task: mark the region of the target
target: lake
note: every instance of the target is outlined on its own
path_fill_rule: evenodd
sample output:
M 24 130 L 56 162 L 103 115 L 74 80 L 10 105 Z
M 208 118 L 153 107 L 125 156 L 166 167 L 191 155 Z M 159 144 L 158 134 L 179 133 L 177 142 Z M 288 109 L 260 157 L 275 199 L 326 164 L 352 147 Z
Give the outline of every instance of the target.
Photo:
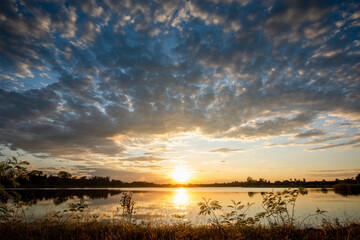
M 204 224 L 208 222 L 208 216 L 199 216 L 199 206 L 196 204 L 201 201 L 203 197 L 218 200 L 223 207 L 228 210 L 226 206 L 231 204 L 231 200 L 240 201 L 245 204 L 248 202 L 255 204 L 248 210 L 248 216 L 253 216 L 258 212 L 262 211 L 262 192 L 279 191 L 284 190 L 280 188 L 249 188 L 231 187 L 227 188 L 119 188 L 85 189 L 16 189 L 24 201 L 32 202 L 31 206 L 26 209 L 27 219 L 35 219 L 44 217 L 46 213 L 53 211 L 61 211 L 67 208 L 69 203 L 78 203 L 82 197 L 89 206 L 84 213 L 86 216 L 97 215 L 99 219 L 104 220 L 121 219 L 121 212 L 116 210 L 120 207 L 120 199 L 123 192 L 132 192 L 135 203 L 135 211 L 134 218 L 137 222 L 146 221 L 150 221 L 153 223 L 173 223 L 190 222 L 194 224 Z M 359 219 L 360 215 L 360 196 L 343 196 L 336 193 L 331 189 L 308 189 L 307 195 L 300 195 L 296 201 L 295 216 L 301 219 L 315 212 L 317 208 L 327 211 L 326 216 L 332 219 L 337 218 L 341 221 L 348 220 Z M 320 223 L 322 217 L 310 219 L 310 223 Z

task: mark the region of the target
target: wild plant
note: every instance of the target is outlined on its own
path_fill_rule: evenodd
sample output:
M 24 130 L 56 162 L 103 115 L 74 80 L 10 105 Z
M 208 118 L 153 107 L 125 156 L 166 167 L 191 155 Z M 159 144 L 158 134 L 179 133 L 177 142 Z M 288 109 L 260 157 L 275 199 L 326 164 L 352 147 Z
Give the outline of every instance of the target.
M 224 235 L 225 233 L 223 228 L 221 219 L 219 218 L 215 212 L 216 210 L 220 210 L 224 209 L 222 207 L 217 200 L 211 200 L 211 198 L 207 199 L 203 197 L 203 202 L 198 202 L 199 207 L 200 205 L 200 210 L 199 215 L 210 215 L 214 218 L 209 220 L 213 226 L 217 227 L 217 228 L 224 237 Z
M 306 220 L 310 217 L 319 215 L 323 215 L 326 211 L 319 210 L 318 208 L 315 214 L 311 214 L 304 218 L 301 222 L 297 222 L 295 216 L 295 211 L 296 201 L 299 195 L 303 195 L 307 194 L 307 190 L 300 188 L 292 190 L 289 188 L 280 192 L 274 192 L 262 193 L 262 199 L 263 197 L 262 205 L 263 211 L 256 214 L 255 218 L 260 220 L 261 219 L 266 219 L 270 226 L 284 226 L 288 227 L 292 230 L 295 224 L 300 228 Z
M 19 186 L 18 179 L 24 179 L 28 180 L 30 178 L 27 174 L 27 170 L 25 166 L 30 164 L 29 163 L 28 161 L 18 160 L 20 159 L 17 158 L 21 156 L 18 152 L 18 157 L 12 156 L 13 157 L 6 157 L 5 161 L 0 162 L 0 183 L 6 184 L 11 185 L 9 186 L 15 187 Z M 8 193 L 4 190 L 4 185 L 0 184 L 0 189 L 1 193 L 6 194 Z
M 230 201 L 232 201 L 232 205 L 228 205 L 227 207 L 233 210 L 230 211 L 221 216 L 223 217 L 222 223 L 225 223 L 230 225 L 234 224 L 239 225 L 254 225 L 257 221 L 258 220 L 252 217 L 247 217 L 247 213 L 250 208 L 254 203 L 241 204 L 243 203 L 241 201 L 237 202 L 233 200 Z
M 11 206 L 5 203 L 0 203 L 0 221 L 4 221 L 13 220 L 19 218 L 26 220 L 25 208 L 28 204 L 21 200 L 21 196 L 13 191 L 6 191 L 3 184 L 6 184 L 10 186 L 15 187 L 19 186 L 18 179 L 24 179 L 28 180 L 30 178 L 27 174 L 27 170 L 25 166 L 30 164 L 29 162 L 17 159 L 21 156 L 18 152 L 18 156 L 7 157 L 4 161 L 0 162 L 0 198 L 8 200 L 9 198 L 12 202 Z M 19 217 L 19 210 L 21 210 L 22 217 Z
M 243 204 L 232 200 L 232 205 L 226 206 L 232 210 L 229 212 L 225 212 L 223 208 L 216 199 L 214 200 L 203 198 L 203 202 L 199 202 L 200 210 L 199 215 L 208 215 L 213 217 L 209 221 L 223 233 L 223 224 L 232 225 L 253 226 L 263 220 L 267 221 L 270 227 L 281 226 L 287 227 L 292 231 L 295 225 L 298 227 L 302 227 L 306 220 L 307 220 L 311 217 L 322 215 L 326 212 L 317 208 L 316 212 L 307 216 L 300 221 L 295 216 L 295 211 L 296 201 L 300 194 L 301 195 L 307 194 L 306 190 L 301 188 L 292 190 L 290 188 L 281 192 L 276 192 L 262 193 L 262 207 L 264 211 L 258 213 L 253 217 L 247 217 L 247 213 L 249 209 L 254 203 Z M 218 210 L 222 210 L 225 214 L 220 215 L 215 212 Z
M 211 223 L 219 227 L 221 226 L 221 221 L 215 212 L 216 210 L 220 210 L 224 209 L 222 207 L 217 200 L 211 200 L 211 198 L 207 199 L 203 197 L 203 202 L 198 202 L 199 207 L 200 205 L 200 210 L 199 215 L 209 215 L 213 216 L 213 219 L 210 219 Z
M 120 200 L 120 204 L 122 212 L 122 216 L 125 220 L 132 221 L 132 216 L 134 212 L 135 201 L 133 201 L 132 193 L 130 192 L 125 192 L 121 194 L 123 195 L 122 196 Z M 121 209 L 117 208 L 118 211 Z
M 219 203 L 217 200 L 214 200 L 203 198 L 203 202 L 199 202 L 200 210 L 199 215 L 208 215 L 214 217 L 211 219 L 209 219 L 210 223 L 218 229 L 221 235 L 225 238 L 228 238 L 227 233 L 224 228 L 224 225 L 253 225 L 256 223 L 256 219 L 250 217 L 246 217 L 246 213 L 253 204 L 254 203 L 241 204 L 241 201 L 237 202 L 231 199 L 233 205 L 228 205 L 228 208 L 233 209 L 229 212 L 225 212 L 223 207 Z M 221 209 L 224 213 L 221 215 L 219 215 L 215 212 Z
M 13 208 L 10 206 L 6 204 L 2 203 L 0 205 L 0 222 L 5 222 L 9 220 L 14 218 L 15 212 L 14 208 Z
M 57 211 L 49 212 L 45 217 L 46 221 L 51 222 L 58 222 L 65 223 L 71 220 L 78 220 L 82 218 L 84 216 L 81 214 L 87 207 L 88 209 L 88 204 L 85 203 L 84 199 L 80 199 L 80 203 L 70 203 L 68 204 L 68 208 L 63 210 L 64 211 Z

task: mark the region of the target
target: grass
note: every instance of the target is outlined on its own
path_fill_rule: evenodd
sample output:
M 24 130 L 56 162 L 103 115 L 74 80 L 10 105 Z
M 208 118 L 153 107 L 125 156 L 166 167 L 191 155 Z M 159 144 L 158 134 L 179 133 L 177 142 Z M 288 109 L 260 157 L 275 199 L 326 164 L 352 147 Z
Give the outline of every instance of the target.
M 231 225 L 223 227 L 224 233 L 220 232 L 216 226 L 212 225 L 206 225 L 198 226 L 186 224 L 172 225 L 154 225 L 148 224 L 136 225 L 124 222 L 113 223 L 95 222 L 70 222 L 66 223 L 40 222 L 31 223 L 26 224 L 22 222 L 13 223 L 8 223 L 0 224 L 0 233 L 1 239 L 78 239 L 150 239 L 171 239 L 175 240 L 180 239 L 275 239 L 360 239 L 360 224 L 351 224 L 343 226 L 327 224 L 318 229 L 312 228 L 291 228 L 287 227 L 243 226 Z

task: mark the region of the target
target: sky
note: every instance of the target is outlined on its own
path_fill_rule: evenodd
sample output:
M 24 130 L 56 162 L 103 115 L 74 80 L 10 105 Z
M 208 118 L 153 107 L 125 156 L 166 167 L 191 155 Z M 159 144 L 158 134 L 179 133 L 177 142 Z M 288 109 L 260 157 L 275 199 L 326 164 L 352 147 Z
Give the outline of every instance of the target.
M 19 153 L 23 155 L 21 159 L 31 161 L 30 169 L 38 169 L 50 175 L 64 169 L 75 176 L 107 176 L 125 181 L 150 181 L 158 183 L 172 182 L 171 171 L 179 167 L 191 173 L 190 182 L 199 183 L 241 181 L 251 177 L 271 180 L 298 179 L 316 180 L 355 177 L 360 171 L 360 5 L 359 1 L 305 0 L 232 0 L 184 1 L 90 0 L 68 1 L 0 0 L 0 142 L 2 158 Z

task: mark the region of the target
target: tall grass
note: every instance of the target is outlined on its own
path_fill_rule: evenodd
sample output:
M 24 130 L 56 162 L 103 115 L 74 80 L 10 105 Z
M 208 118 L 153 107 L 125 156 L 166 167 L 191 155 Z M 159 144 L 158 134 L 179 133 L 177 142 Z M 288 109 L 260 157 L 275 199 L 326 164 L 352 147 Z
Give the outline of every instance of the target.
M 0 233 L 1 239 L 93 239 L 183 239 L 360 239 L 360 225 L 356 224 L 350 224 L 345 226 L 331 225 L 325 225 L 318 229 L 312 228 L 290 228 L 286 226 L 266 227 L 261 225 L 257 226 L 251 226 L 227 225 L 223 227 L 223 233 L 218 231 L 216 227 L 212 225 L 195 226 L 187 224 L 171 225 L 157 225 L 145 224 L 139 225 L 123 222 L 114 223 L 94 222 L 68 222 L 66 223 L 36 222 L 29 224 L 25 224 L 21 222 L 15 223 L 5 223 L 0 225 Z

